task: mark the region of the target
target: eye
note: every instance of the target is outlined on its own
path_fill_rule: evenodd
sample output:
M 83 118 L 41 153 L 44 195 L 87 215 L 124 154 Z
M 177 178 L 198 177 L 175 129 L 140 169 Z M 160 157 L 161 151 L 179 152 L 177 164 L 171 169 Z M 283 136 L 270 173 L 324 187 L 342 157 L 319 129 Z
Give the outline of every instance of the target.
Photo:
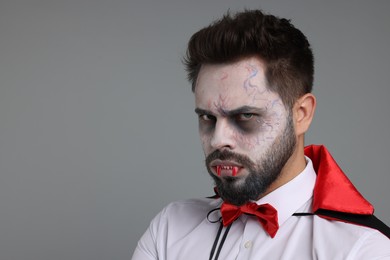
M 199 119 L 203 121 L 215 121 L 215 117 L 211 115 L 205 114 L 201 114 L 200 116 L 199 114 Z
M 250 113 L 241 113 L 243 114 L 239 114 L 237 117 L 238 120 L 241 121 L 247 121 L 252 120 L 255 116 L 254 114 Z

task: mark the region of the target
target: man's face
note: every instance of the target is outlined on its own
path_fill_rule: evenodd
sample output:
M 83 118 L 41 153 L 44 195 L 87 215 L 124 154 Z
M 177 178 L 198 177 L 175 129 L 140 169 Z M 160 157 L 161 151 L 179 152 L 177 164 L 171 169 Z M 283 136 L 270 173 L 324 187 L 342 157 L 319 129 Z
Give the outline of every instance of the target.
M 231 203 L 240 205 L 250 200 L 257 200 L 267 189 L 273 181 L 277 179 L 283 167 L 295 149 L 296 139 L 292 119 L 289 112 L 284 106 L 279 95 L 267 89 L 263 63 L 258 58 L 248 58 L 235 63 L 218 65 L 203 65 L 199 73 L 195 93 L 196 112 L 199 116 L 199 132 L 206 159 L 206 168 L 215 181 L 220 196 Z

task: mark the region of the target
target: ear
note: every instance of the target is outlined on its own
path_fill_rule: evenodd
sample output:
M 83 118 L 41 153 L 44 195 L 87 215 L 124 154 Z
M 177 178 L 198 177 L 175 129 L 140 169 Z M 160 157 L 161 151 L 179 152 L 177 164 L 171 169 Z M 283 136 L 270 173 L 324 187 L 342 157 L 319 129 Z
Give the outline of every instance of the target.
M 316 99 L 314 95 L 310 93 L 307 93 L 296 101 L 293 108 L 293 114 L 295 126 L 295 131 L 297 136 L 303 135 L 308 129 L 311 123 L 314 116 L 316 105 Z

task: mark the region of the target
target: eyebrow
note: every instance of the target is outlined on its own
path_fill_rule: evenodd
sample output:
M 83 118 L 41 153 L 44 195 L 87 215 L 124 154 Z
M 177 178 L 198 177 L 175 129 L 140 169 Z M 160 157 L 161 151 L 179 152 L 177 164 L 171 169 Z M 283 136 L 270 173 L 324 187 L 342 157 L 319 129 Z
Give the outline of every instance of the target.
M 249 113 L 263 114 L 267 111 L 266 110 L 265 108 L 261 108 L 249 106 L 244 106 L 231 110 L 229 110 L 219 109 L 219 112 L 223 115 L 228 117 L 233 116 L 240 114 Z M 196 108 L 195 111 L 196 114 L 201 115 L 203 114 L 214 115 L 214 113 L 208 110 L 205 110 L 200 108 Z

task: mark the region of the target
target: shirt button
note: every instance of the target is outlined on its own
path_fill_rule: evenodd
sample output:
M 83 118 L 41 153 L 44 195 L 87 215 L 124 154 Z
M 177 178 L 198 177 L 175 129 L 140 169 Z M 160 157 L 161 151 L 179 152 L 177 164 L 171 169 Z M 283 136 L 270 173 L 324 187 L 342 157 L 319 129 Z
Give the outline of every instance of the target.
M 247 250 L 248 249 L 252 247 L 252 241 L 247 241 L 248 242 L 245 242 L 244 246 Z

